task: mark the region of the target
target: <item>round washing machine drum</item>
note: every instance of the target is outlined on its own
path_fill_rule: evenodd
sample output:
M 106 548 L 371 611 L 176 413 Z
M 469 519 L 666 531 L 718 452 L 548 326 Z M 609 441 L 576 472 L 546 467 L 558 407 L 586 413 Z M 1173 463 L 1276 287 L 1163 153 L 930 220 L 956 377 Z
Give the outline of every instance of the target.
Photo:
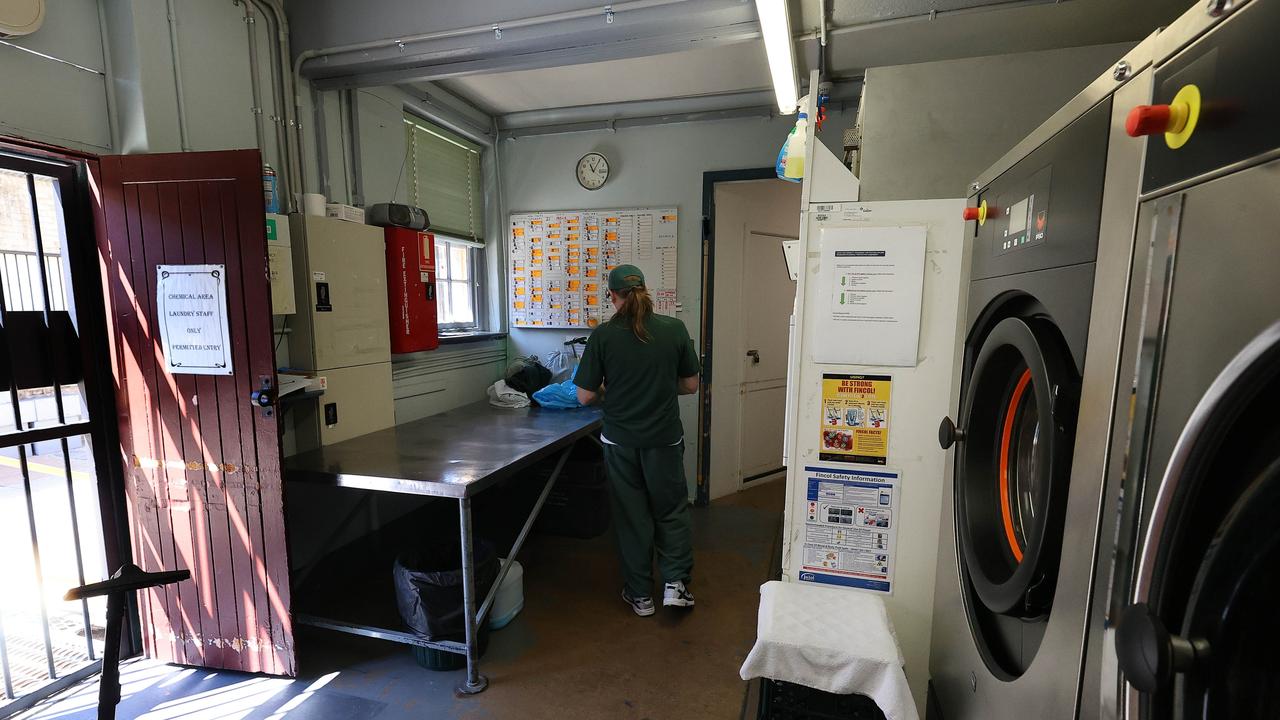
M 1275 650 L 1280 633 L 1280 455 L 1280 426 L 1274 409 L 1280 404 L 1280 326 L 1278 322 L 1248 345 L 1219 375 L 1185 425 L 1159 486 L 1150 532 L 1142 553 L 1143 576 L 1150 578 L 1137 590 L 1138 603 L 1124 610 L 1116 631 L 1117 662 L 1127 680 L 1141 695 L 1140 718 L 1203 718 L 1207 720 L 1280 717 L 1280 655 Z
M 965 440 L 958 448 L 955 495 L 957 531 L 962 559 L 974 594 L 990 613 L 1030 619 L 1047 615 L 1051 604 L 1061 550 L 1078 389 L 1069 354 L 1054 323 L 1041 317 L 1009 317 L 997 323 L 983 341 L 971 372 L 961 419 Z

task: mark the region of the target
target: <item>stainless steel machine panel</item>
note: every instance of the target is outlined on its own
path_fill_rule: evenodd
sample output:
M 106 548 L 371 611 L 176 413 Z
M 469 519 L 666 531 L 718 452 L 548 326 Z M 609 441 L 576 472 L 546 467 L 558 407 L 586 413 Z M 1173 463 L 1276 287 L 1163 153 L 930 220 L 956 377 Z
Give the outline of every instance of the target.
M 1111 445 L 1111 417 L 1122 392 L 1116 383 L 1122 326 L 1128 301 L 1134 226 L 1141 169 L 1142 146 L 1124 133 L 1125 108 L 1148 101 L 1152 78 L 1139 60 L 1136 74 L 1116 90 L 1114 83 L 1090 105 L 1075 101 L 1067 108 L 1079 114 L 1095 106 L 1114 90 L 1114 104 L 1098 154 L 1105 159 L 1097 235 L 1097 251 L 1080 388 L 1078 411 L 1061 543 L 1062 551 L 1051 609 L 1044 620 L 1037 650 L 1026 669 L 1016 675 L 992 664 L 990 656 L 975 641 L 975 615 L 964 595 L 969 592 L 956 540 L 954 463 L 947 479 L 941 535 L 948 540 L 939 555 L 931 662 L 931 717 L 940 716 L 942 720 L 981 719 L 1069 718 L 1075 715 L 1079 693 L 1099 522 L 1103 479 Z M 1059 130 L 1073 118 L 1058 118 Z M 1046 140 L 1059 131 L 1045 133 Z
M 1144 203 L 1141 212 L 1154 237 L 1149 303 L 1162 310 L 1149 317 L 1157 323 L 1139 371 L 1139 401 L 1152 411 L 1136 417 L 1129 470 L 1145 485 L 1128 512 L 1142 511 L 1135 521 L 1140 550 L 1124 558 L 1138 565 L 1119 569 L 1121 578 L 1133 576 L 1132 584 L 1121 581 L 1118 593 L 1132 586 L 1131 601 L 1149 604 L 1157 622 L 1176 635 L 1198 625 L 1197 600 L 1206 593 L 1198 576 L 1219 531 L 1261 467 L 1276 455 L 1280 429 L 1268 400 L 1280 386 L 1255 376 L 1248 378 L 1249 388 L 1227 385 L 1215 394 L 1209 388 L 1243 349 L 1280 319 L 1280 260 L 1273 246 L 1274 228 L 1280 225 L 1280 160 Z M 1141 694 L 1124 685 L 1126 717 L 1259 717 L 1248 709 L 1276 708 L 1275 690 L 1265 680 L 1231 686 L 1229 694 L 1218 684 L 1225 673 L 1242 677 L 1267 669 L 1266 663 L 1251 662 L 1227 669 L 1228 658 L 1241 658 L 1219 647 L 1216 656 L 1187 667 L 1178 678 L 1171 667 L 1157 672 L 1158 690 Z M 1234 392 L 1231 413 L 1200 429 L 1191 420 L 1219 394 Z M 1247 632 L 1268 635 L 1266 624 L 1254 624 Z M 1249 438 L 1247 445 L 1233 444 L 1219 432 L 1241 439 Z M 1264 544 L 1245 549 L 1246 554 L 1266 552 Z M 1219 641 L 1239 645 L 1241 639 L 1231 635 Z M 1267 403 L 1266 411 L 1250 409 L 1253 403 Z M 1267 522 L 1274 535 L 1273 517 Z M 1121 627 L 1130 620 L 1122 614 Z

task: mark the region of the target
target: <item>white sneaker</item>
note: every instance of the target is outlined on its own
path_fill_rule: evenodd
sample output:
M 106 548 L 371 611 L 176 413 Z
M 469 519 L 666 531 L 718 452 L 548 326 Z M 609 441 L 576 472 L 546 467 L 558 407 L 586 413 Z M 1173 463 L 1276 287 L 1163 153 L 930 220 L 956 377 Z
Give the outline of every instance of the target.
M 621 594 L 622 598 L 627 602 L 638 616 L 645 617 L 654 615 L 655 611 L 655 606 L 652 598 L 647 596 L 639 597 L 632 597 L 624 587 Z
M 693 607 L 695 603 L 694 598 L 683 581 L 667 582 L 664 587 L 664 594 L 663 605 L 670 607 Z

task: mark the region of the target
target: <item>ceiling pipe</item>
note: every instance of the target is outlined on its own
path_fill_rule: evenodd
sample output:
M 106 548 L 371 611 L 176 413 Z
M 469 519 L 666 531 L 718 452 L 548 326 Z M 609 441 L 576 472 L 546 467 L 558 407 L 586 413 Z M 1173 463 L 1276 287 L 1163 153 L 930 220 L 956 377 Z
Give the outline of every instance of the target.
M 282 0 L 249 0 L 258 8 L 263 17 L 267 19 L 269 30 L 274 36 L 273 51 L 273 69 L 278 77 L 273 86 L 278 82 L 281 96 L 277 99 L 277 111 L 281 113 L 279 124 L 283 131 L 278 133 L 281 149 L 285 162 L 286 191 L 283 197 L 290 212 L 300 211 L 297 199 L 304 190 L 305 180 L 301 151 L 301 125 L 296 112 L 296 95 L 292 75 L 288 69 L 288 60 L 291 56 L 288 22 Z
M 500 138 L 506 140 L 516 140 L 520 138 L 544 135 L 589 132 L 613 132 L 630 128 L 670 124 L 719 120 L 742 119 L 758 119 L 767 120 L 778 116 L 778 108 L 771 91 L 768 95 L 768 103 L 760 106 L 696 112 L 675 113 L 641 117 L 632 117 L 613 120 L 585 121 L 518 128 L 502 131 Z
M 654 8 L 683 3 L 690 0 L 627 0 L 622 2 L 569 11 L 541 15 L 405 36 L 323 48 L 309 49 L 299 54 L 294 63 L 294 80 L 301 80 L 301 65 L 312 59 L 350 52 L 357 52 L 403 46 L 412 43 L 461 37 L 471 35 L 499 33 L 504 30 L 532 27 L 552 23 L 598 17 L 612 16 L 624 12 Z
M 498 128 L 505 133 L 528 128 L 589 123 L 624 123 L 630 120 L 646 118 L 682 117 L 765 107 L 776 107 L 772 89 L 668 99 L 643 100 L 509 113 L 498 118 Z M 856 99 L 860 91 L 861 78 L 849 78 L 837 82 L 832 89 L 832 100 Z
M 265 149 L 265 127 L 263 117 L 261 85 L 259 80 L 260 62 L 256 39 L 256 14 L 252 4 L 244 3 L 244 20 L 247 31 L 248 45 L 248 59 L 250 67 L 250 77 L 251 93 L 253 104 L 251 111 L 254 117 L 257 146 L 260 150 Z
M 830 25 L 825 28 L 793 35 L 795 41 L 821 40 L 824 34 L 828 37 L 859 31 L 870 28 L 877 28 L 933 20 L 946 16 L 957 16 L 1049 4 L 1060 4 L 1069 0 L 1012 0 L 1002 3 L 975 7 L 933 11 L 904 16 L 876 19 L 844 25 Z
M 300 53 L 294 61 L 291 76 L 293 92 L 293 114 L 300 117 L 303 99 L 301 89 L 303 81 L 301 73 L 303 65 L 311 60 L 343 53 L 398 47 L 410 43 L 491 33 L 505 29 L 532 27 L 551 23 L 605 16 L 610 20 L 619 13 L 662 7 L 684 3 L 691 0 L 627 0 L 623 2 L 587 8 L 439 31 L 330 47 L 310 49 Z M 307 94 L 314 105 L 314 92 L 308 83 Z M 298 145 L 298 162 L 301 167 L 301 141 Z M 302 183 L 299 188 L 306 183 L 299 172 Z M 280 0 L 270 0 L 276 4 Z

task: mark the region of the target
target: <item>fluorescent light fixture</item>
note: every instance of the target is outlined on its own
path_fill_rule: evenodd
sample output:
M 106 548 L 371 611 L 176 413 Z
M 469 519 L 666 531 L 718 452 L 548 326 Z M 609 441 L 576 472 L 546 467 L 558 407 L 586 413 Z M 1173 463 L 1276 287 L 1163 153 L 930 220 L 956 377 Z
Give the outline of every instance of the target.
M 787 114 L 795 112 L 798 102 L 798 95 L 792 37 L 786 0 L 756 0 L 756 4 L 760 25 L 778 105 L 781 112 Z

